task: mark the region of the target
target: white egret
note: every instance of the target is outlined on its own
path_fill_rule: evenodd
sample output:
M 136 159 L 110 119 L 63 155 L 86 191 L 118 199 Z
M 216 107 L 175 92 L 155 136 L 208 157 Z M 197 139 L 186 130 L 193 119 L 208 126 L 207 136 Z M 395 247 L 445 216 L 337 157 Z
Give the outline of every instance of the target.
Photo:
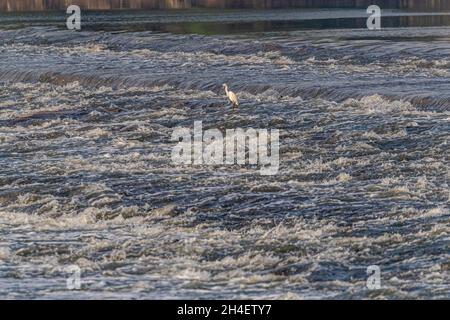
M 239 106 L 239 102 L 237 97 L 235 93 L 231 91 L 228 90 L 228 88 L 227 84 L 223 84 L 223 86 L 225 90 L 225 92 L 228 98 L 232 104 L 233 108 Z

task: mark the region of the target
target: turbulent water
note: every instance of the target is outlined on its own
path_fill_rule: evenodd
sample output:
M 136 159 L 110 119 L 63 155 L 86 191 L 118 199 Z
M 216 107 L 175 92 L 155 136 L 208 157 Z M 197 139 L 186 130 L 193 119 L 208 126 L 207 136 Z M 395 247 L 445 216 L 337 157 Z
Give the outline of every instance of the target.
M 131 13 L 92 14 L 81 32 L 64 30 L 65 15 L 0 15 L 0 297 L 8 299 L 27 298 L 266 298 L 286 299 L 309 298 L 391 298 L 450 298 L 449 138 L 450 134 L 450 28 L 442 16 L 430 28 L 430 17 L 390 21 L 391 27 L 375 32 L 362 29 L 364 13 L 333 11 L 216 12 L 209 15 L 193 12 L 139 14 L 135 19 Z M 203 121 L 204 128 L 259 128 L 280 130 L 280 167 L 277 176 L 264 176 L 252 165 L 173 165 L 171 134 L 177 126 L 192 128 L 195 121 Z M 381 290 L 367 289 L 367 266 L 378 265 L 381 272 Z M 72 264 L 81 268 L 81 290 L 67 290 L 66 283 Z M 226 82 L 242 101 L 238 109 L 232 110 L 221 87 Z

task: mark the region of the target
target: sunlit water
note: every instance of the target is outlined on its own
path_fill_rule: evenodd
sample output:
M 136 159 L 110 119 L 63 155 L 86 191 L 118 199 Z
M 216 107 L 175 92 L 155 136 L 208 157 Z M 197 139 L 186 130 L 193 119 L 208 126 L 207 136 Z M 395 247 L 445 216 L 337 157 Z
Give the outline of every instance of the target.
M 450 128 L 450 32 L 448 16 L 399 17 L 399 12 L 391 12 L 382 31 L 365 30 L 365 12 L 333 10 L 281 11 L 213 11 L 133 13 L 96 13 L 87 16 L 82 33 L 64 30 L 65 14 L 27 15 L 0 15 L 0 298 L 450 298 L 449 146 Z M 255 166 L 179 166 L 171 163 L 172 133 L 175 127 L 193 127 L 194 121 L 202 120 L 205 128 L 257 128 L 280 129 L 280 170 L 276 176 L 261 176 Z M 82 290 L 72 291 L 66 289 L 67 268 L 70 264 L 81 267 Z M 368 290 L 366 268 L 372 264 L 381 267 L 382 290 Z M 221 85 L 226 82 L 239 97 L 242 105 L 234 112 L 224 97 Z

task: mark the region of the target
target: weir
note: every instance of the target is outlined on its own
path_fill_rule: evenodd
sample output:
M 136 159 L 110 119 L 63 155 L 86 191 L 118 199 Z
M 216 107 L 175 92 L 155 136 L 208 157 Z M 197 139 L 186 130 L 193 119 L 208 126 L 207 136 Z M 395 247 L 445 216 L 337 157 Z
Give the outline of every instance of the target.
M 202 8 L 251 8 L 260 9 L 283 8 L 295 7 L 306 8 L 332 7 L 339 8 L 363 8 L 373 4 L 376 4 L 383 8 L 397 8 L 419 10 L 441 10 L 450 9 L 450 1 L 446 0 L 0 0 L 0 12 L 29 11 L 62 10 L 66 9 L 69 5 L 74 4 L 78 5 L 85 10 L 108 10 L 131 9 L 179 9 Z

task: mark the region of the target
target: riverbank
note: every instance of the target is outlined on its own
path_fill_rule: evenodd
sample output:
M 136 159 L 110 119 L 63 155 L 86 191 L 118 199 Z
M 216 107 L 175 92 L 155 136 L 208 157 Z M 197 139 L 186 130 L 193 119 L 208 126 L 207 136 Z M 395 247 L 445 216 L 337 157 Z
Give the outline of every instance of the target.
M 380 5 L 382 8 L 422 10 L 441 10 L 450 9 L 450 3 L 447 1 L 439 0 L 435 1 L 429 0 L 379 0 L 375 1 L 371 0 L 319 0 L 315 1 L 303 0 L 266 0 L 262 1 L 258 0 L 23 0 L 19 1 L 13 0 L 0 0 L 0 12 L 32 11 L 63 10 L 71 4 L 77 4 L 85 10 L 109 10 L 132 9 L 179 9 L 202 8 L 243 8 L 266 9 L 295 7 L 310 8 L 362 8 L 374 4 Z

